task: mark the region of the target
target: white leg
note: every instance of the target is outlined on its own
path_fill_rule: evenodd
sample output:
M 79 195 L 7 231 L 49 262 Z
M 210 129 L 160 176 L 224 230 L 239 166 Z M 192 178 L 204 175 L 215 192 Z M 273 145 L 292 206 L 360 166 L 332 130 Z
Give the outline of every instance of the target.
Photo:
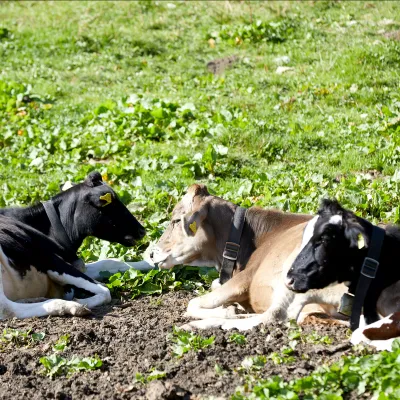
M 0 319 L 4 319 L 16 317 L 21 319 L 33 317 L 38 317 L 52 315 L 54 316 L 67 315 L 83 316 L 91 312 L 85 306 L 75 302 L 56 299 L 49 300 L 41 303 L 23 304 L 15 303 L 8 300 L 4 303 L 4 298 L 1 299 L 3 310 L 3 315 L 0 315 Z
M 241 331 L 249 330 L 256 326 L 260 325 L 262 322 L 262 315 L 256 315 L 249 318 L 243 319 L 239 319 L 235 318 L 231 319 L 217 318 L 210 318 L 197 321 L 193 321 L 180 327 L 182 329 L 186 330 L 203 329 L 208 329 L 213 328 L 220 327 L 225 330 L 229 330 L 235 328 Z
M 292 304 L 295 298 L 295 293 L 289 290 L 282 281 L 279 287 L 274 293 L 273 302 L 268 310 L 263 313 L 261 318 L 264 324 L 268 324 L 273 322 L 280 321 L 287 319 L 287 312 L 289 308 Z M 298 305 L 297 307 L 293 306 L 292 311 L 293 314 L 297 313 Z
M 146 261 L 134 262 L 124 262 L 114 259 L 106 259 L 104 260 L 99 260 L 99 261 L 87 264 L 84 272 L 86 275 L 95 280 L 102 280 L 102 277 L 100 276 L 100 272 L 103 271 L 109 272 L 113 274 L 119 272 L 124 272 L 132 268 L 143 271 L 147 271 L 153 269 L 155 266 Z
M 301 312 L 301 311 L 307 302 L 304 296 L 300 294 L 296 294 L 293 298 L 292 301 L 287 309 L 287 317 L 289 320 L 293 320 L 298 321 L 299 316 Z
M 204 297 L 214 294 L 216 292 L 212 292 L 203 296 L 195 298 L 189 301 L 186 313 L 183 315 L 186 317 L 198 319 L 215 318 L 233 318 L 236 314 L 236 310 L 234 306 L 230 306 L 225 308 L 220 306 L 213 308 L 204 308 L 202 305 L 208 301 L 204 302 Z
M 214 280 L 213 281 L 211 285 L 211 291 L 212 291 L 222 286 L 220 282 L 220 279 L 218 278 Z
M 86 299 L 75 299 L 78 303 L 90 308 L 109 303 L 111 300 L 111 296 L 110 292 L 108 288 L 99 283 L 93 283 L 80 277 L 75 277 L 64 273 L 60 274 L 56 272 L 52 271 L 48 271 L 48 274 L 51 279 L 63 285 L 69 284 L 87 290 L 95 295 Z

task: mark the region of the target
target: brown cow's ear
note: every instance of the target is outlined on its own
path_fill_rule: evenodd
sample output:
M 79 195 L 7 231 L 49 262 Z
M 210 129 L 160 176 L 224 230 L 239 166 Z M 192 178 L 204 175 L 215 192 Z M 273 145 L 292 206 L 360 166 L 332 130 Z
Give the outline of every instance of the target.
M 208 213 L 208 208 L 207 206 L 203 206 L 198 210 L 192 213 L 188 213 L 183 216 L 182 217 L 182 227 L 185 235 L 188 236 L 195 236 L 196 233 L 199 228 L 206 217 Z

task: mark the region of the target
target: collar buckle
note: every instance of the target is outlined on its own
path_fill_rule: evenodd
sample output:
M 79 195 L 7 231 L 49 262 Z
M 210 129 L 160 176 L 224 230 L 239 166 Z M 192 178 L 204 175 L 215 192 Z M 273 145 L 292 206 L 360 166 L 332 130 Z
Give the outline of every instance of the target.
M 379 266 L 379 262 L 378 261 L 374 259 L 369 257 L 365 257 L 361 270 L 361 274 L 373 280 L 376 276 L 377 271 Z
M 236 243 L 232 242 L 226 242 L 223 254 L 223 258 L 225 258 L 229 260 L 235 261 L 238 259 L 238 255 L 240 250 L 240 245 Z

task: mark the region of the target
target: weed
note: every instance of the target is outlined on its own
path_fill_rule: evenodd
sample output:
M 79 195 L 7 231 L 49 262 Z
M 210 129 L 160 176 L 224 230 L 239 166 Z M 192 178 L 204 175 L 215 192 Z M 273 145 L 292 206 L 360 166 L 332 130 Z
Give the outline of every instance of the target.
M 382 399 L 397 399 L 400 395 L 400 367 L 398 361 L 400 354 L 400 341 L 396 340 L 393 344 L 393 352 L 384 351 L 378 354 L 370 355 L 345 357 L 330 366 L 323 366 L 308 376 L 286 382 L 281 378 L 276 376 L 265 379 L 249 381 L 247 385 L 241 388 L 232 396 L 232 400 L 251 399 L 267 399 L 271 398 L 288 399 L 312 398 L 341 400 L 344 394 L 354 390 L 360 396 L 364 396 Z
M 44 367 L 40 372 L 50 377 L 59 376 L 63 375 L 70 376 L 78 372 L 99 369 L 102 365 L 102 361 L 98 356 L 92 357 L 86 357 L 82 358 L 74 356 L 70 359 L 65 358 L 57 354 L 53 354 L 49 356 L 41 357 L 39 361 Z
M 222 366 L 216 363 L 214 366 L 215 373 L 220 376 L 222 376 L 226 374 L 227 372 Z
M 229 342 L 234 342 L 240 345 L 244 345 L 247 343 L 247 339 L 244 335 L 236 333 L 233 333 L 229 338 Z
M 215 337 L 213 336 L 207 338 L 197 335 L 192 332 L 188 332 L 180 329 L 174 326 L 172 335 L 170 335 L 169 339 L 173 344 L 173 355 L 179 358 L 191 350 L 196 352 L 202 349 L 206 348 L 210 346 L 214 343 Z
M 52 347 L 53 351 L 59 352 L 63 352 L 66 348 L 68 345 L 70 341 L 70 335 L 68 334 L 64 334 L 66 335 L 62 335 Z
M 2 333 L 0 337 L 0 349 L 4 349 L 9 345 L 13 345 L 19 347 L 28 347 L 43 340 L 46 334 L 42 332 L 36 333 L 31 330 L 23 331 L 11 328 L 4 328 Z
M 123 273 L 117 273 L 109 277 L 107 286 L 112 291 L 113 295 L 134 298 L 140 295 L 160 294 L 166 291 L 185 290 L 190 290 L 199 293 L 205 293 L 205 290 L 209 288 L 213 279 L 219 276 L 214 269 L 206 268 L 184 267 L 176 267 L 171 270 L 153 270 L 146 272 L 131 269 Z M 110 276 L 106 273 L 102 273 L 103 276 Z
M 148 374 L 136 373 L 135 378 L 133 383 L 136 384 L 146 384 L 154 380 L 158 380 L 163 378 L 166 376 L 166 372 L 160 371 L 153 369 Z
M 293 341 L 297 341 L 299 340 L 304 343 L 319 344 L 323 344 L 328 345 L 332 344 L 332 340 L 328 335 L 321 336 L 315 331 L 308 334 L 304 334 L 301 328 L 294 321 L 290 321 L 288 325 L 290 329 L 288 334 L 288 338 Z
M 294 351 L 293 347 L 289 347 L 283 346 L 280 353 L 275 352 L 271 353 L 268 357 L 274 364 L 289 364 L 295 362 Z

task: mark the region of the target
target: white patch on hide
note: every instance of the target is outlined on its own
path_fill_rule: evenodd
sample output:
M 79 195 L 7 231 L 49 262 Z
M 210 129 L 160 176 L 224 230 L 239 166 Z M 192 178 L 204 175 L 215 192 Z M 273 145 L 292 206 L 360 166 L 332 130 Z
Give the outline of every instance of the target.
M 300 251 L 307 245 L 313 236 L 314 232 L 314 228 L 319 216 L 316 216 L 310 220 L 307 224 L 304 230 L 303 235 L 301 247 Z
M 337 225 L 341 225 L 342 223 L 342 216 L 340 215 L 334 215 L 329 219 L 329 223 L 332 224 Z

